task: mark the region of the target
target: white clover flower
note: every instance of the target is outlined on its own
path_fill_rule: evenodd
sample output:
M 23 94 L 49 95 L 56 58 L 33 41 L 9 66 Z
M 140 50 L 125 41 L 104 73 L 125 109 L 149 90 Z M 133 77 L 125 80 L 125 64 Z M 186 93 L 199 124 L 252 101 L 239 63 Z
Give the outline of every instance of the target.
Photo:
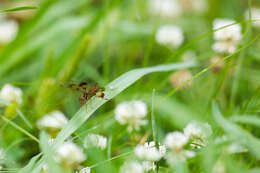
M 120 167 L 120 173 L 143 173 L 144 171 L 143 166 L 139 163 L 136 161 L 132 161 L 130 162 L 126 162 L 123 164 L 124 165 Z
M 23 103 L 22 102 L 22 90 L 19 88 L 13 86 L 9 84 L 5 84 L 1 90 L 0 93 L 0 98 L 6 101 L 11 103 L 13 102 L 19 104 Z M 2 105 L 0 105 L 0 106 L 4 106 Z
M 173 132 L 169 133 L 168 133 L 165 138 L 164 143 L 166 146 L 167 147 L 173 150 L 181 150 L 183 146 L 187 144 L 188 140 L 188 138 L 182 133 L 178 131 Z
M 91 173 L 91 168 L 90 167 L 86 167 L 82 169 L 81 169 L 79 173 Z
M 235 23 L 235 21 L 227 19 L 215 19 L 213 25 L 213 29 L 221 29 L 215 32 L 214 33 L 214 38 L 216 41 L 217 42 L 213 45 L 213 49 L 217 52 L 222 53 L 234 53 L 238 44 L 242 37 L 241 30 L 241 26 L 240 24 L 232 25 L 222 29 L 219 28 Z
M 150 12 L 153 14 L 163 17 L 170 17 L 172 18 L 180 16 L 182 12 L 182 8 L 180 3 L 179 0 L 151 0 L 147 2 L 149 2 Z
M 214 31 L 214 36 L 215 40 L 220 41 L 229 41 L 229 40 L 233 42 L 238 42 L 240 41 L 242 37 L 241 32 L 241 25 L 239 24 L 232 25 L 222 29 L 219 28 L 235 23 L 235 21 L 234 20 L 224 19 L 215 19 L 213 23 L 213 28 L 214 30 L 219 29 L 221 29 L 215 32 Z
M 150 161 L 143 161 L 142 164 L 143 169 L 146 171 L 155 170 L 156 168 L 156 166 L 154 162 Z
M 156 41 L 160 44 L 167 46 L 171 48 L 177 48 L 182 44 L 184 39 L 183 35 L 183 31 L 179 27 L 172 25 L 163 25 L 165 26 L 161 26 L 156 33 Z
M 64 127 L 68 122 L 68 120 L 62 112 L 58 111 L 54 111 L 44 116 L 42 119 L 38 120 L 37 125 L 39 129 L 60 129 Z
M 206 145 L 206 139 L 212 134 L 212 130 L 210 125 L 207 123 L 191 122 L 184 128 L 184 133 L 186 137 L 191 139 L 193 143 L 195 143 L 199 145 L 204 146 Z
M 253 21 L 252 23 L 254 27 L 260 27 L 260 8 L 252 8 L 251 10 L 252 20 L 259 20 L 257 21 Z M 245 14 L 247 20 L 249 20 L 249 10 L 247 10 Z
M 107 138 L 103 136 L 95 134 L 90 134 L 87 136 L 86 137 L 84 141 L 84 146 L 87 147 L 94 146 L 99 148 L 103 150 L 104 149 L 106 148 L 107 142 Z
M 147 114 L 147 107 L 145 103 L 141 101 L 132 101 L 128 102 L 124 102 L 118 105 L 115 110 L 115 119 L 122 125 L 128 124 L 128 130 L 130 131 L 133 129 L 139 130 L 140 128 L 140 126 L 144 125 L 148 122 L 147 121 L 143 119 Z
M 8 43 L 13 40 L 16 36 L 18 31 L 18 25 L 16 21 L 15 20 L 5 19 L 5 18 L 0 16 L 0 43 Z
M 71 142 L 64 142 L 59 148 L 58 146 L 57 153 L 57 160 L 67 165 L 74 166 L 72 165 L 76 165 L 84 161 L 86 158 L 84 154 L 82 149 L 78 147 L 75 143 Z
M 161 155 L 160 150 L 156 148 L 155 143 L 155 142 L 151 141 L 153 142 L 147 142 L 143 145 L 140 145 L 136 146 L 134 152 L 135 150 L 135 155 L 140 159 L 150 161 L 156 161 L 160 160 L 163 155 Z

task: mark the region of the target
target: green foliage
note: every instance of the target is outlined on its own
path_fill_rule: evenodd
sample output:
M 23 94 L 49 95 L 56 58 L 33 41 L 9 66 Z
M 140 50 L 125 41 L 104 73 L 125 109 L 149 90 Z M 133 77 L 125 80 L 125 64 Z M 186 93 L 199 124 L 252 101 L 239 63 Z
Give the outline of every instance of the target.
M 147 141 L 155 141 L 157 146 L 162 144 L 167 133 L 174 131 L 182 131 L 188 123 L 195 121 L 210 123 L 213 132 L 206 145 L 199 149 L 192 149 L 197 155 L 170 167 L 165 158 L 156 162 L 157 168 L 153 172 L 202 172 L 209 173 L 216 172 L 217 168 L 225 172 L 259 172 L 260 146 L 259 136 L 260 118 L 260 75 L 259 28 L 253 26 L 251 21 L 244 18 L 245 10 L 257 7 L 260 3 L 249 0 L 247 4 L 242 0 L 208 0 L 208 9 L 203 13 L 187 10 L 191 7 L 186 4 L 186 10 L 181 16 L 174 18 L 165 18 L 151 14 L 149 8 L 148 1 L 112 0 L 42 0 L 33 5 L 17 5 L 6 0 L 0 10 L 0 14 L 12 18 L 12 14 L 33 13 L 31 17 L 25 20 L 19 21 L 19 31 L 15 39 L 7 44 L 0 43 L 0 89 L 6 82 L 22 89 L 23 93 L 23 103 L 19 105 L 0 98 L 0 149 L 4 150 L 6 156 L 2 162 L 0 152 L 0 165 L 5 167 L 0 172 L 37 173 L 42 173 L 42 166 L 47 164 L 50 173 L 74 172 L 81 167 L 67 169 L 55 159 L 56 151 L 66 140 L 71 140 L 83 149 L 87 158 L 80 166 L 85 167 L 91 167 L 91 172 L 119 172 L 120 166 L 129 161 L 138 160 L 133 151 L 136 146 Z M 118 123 L 115 119 L 115 108 L 119 103 L 133 100 L 143 100 L 148 106 L 147 124 L 138 131 L 129 132 L 126 126 Z M 218 54 L 211 49 L 214 42 L 213 36 L 215 32 L 240 23 L 243 28 L 243 37 L 236 51 L 231 54 Z M 156 32 L 160 26 L 166 24 L 173 24 L 181 27 L 184 34 L 184 44 L 178 48 L 172 48 L 158 44 L 156 40 Z M 37 121 L 54 110 L 61 110 L 69 120 L 63 128 L 57 131 L 53 144 L 49 142 L 50 138 L 46 132 L 38 128 Z M 79 103 L 80 92 L 70 90 L 67 86 L 73 83 L 78 83 L 87 81 L 90 86 L 96 83 L 105 88 L 104 94 L 105 100 L 94 96 L 83 105 Z M 92 133 L 97 133 L 108 137 L 107 149 L 89 148 L 84 147 L 85 136 Z M 171 79 L 173 72 L 185 69 L 192 73 L 191 78 L 178 86 L 173 85 Z M 212 23 L 215 18 L 229 18 L 238 21 L 213 31 Z M 196 62 L 183 62 L 182 57 L 190 50 L 196 53 Z M 230 146 L 235 143 L 242 147 L 242 151 L 235 153 L 230 152 Z M 223 56 L 219 61 L 211 63 L 210 60 L 215 56 Z M 216 70 L 220 64 L 224 66 Z

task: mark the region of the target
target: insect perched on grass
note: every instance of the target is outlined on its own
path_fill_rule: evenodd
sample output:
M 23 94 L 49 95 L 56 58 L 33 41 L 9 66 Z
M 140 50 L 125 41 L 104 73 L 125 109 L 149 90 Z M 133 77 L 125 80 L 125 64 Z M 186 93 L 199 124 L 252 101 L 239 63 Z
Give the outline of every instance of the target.
M 88 83 L 86 82 L 82 82 L 78 84 L 70 84 L 67 86 L 65 87 L 71 88 L 73 90 L 82 92 L 82 95 L 79 99 L 81 105 L 82 105 L 88 100 L 94 96 L 97 97 L 102 98 L 100 99 L 105 99 L 105 95 L 104 93 L 105 89 L 100 87 L 99 87 L 97 83 L 95 84 L 90 88 L 88 88 Z

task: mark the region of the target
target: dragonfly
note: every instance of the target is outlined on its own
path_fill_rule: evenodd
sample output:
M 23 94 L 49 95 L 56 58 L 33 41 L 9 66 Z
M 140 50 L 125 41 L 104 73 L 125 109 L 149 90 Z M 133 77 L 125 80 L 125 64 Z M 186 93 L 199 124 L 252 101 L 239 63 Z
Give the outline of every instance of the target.
M 79 91 L 83 94 L 79 97 L 79 101 L 81 105 L 85 104 L 87 100 L 88 100 L 94 96 L 99 98 L 109 100 L 105 98 L 105 93 L 104 95 L 105 88 L 101 87 L 99 87 L 98 83 L 95 84 L 91 87 L 88 86 L 90 85 L 86 82 L 81 82 L 78 84 L 72 83 L 67 86 L 65 86 L 75 91 Z

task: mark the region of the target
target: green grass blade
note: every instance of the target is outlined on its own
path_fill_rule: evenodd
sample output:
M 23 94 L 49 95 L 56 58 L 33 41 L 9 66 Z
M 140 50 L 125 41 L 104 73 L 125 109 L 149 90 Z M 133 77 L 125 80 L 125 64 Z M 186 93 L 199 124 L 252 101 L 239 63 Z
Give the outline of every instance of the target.
M 7 13 L 21 11 L 31 10 L 35 10 L 39 7 L 33 6 L 24 6 L 22 7 L 18 7 L 9 9 L 1 10 L 0 9 L 0 14 L 3 13 Z
M 13 122 L 7 118 L 1 115 L 0 116 L 4 121 L 8 123 L 15 128 L 21 132 L 29 137 L 33 140 L 37 142 L 39 142 L 39 140 L 34 136 L 24 129 Z
M 252 115 L 242 115 L 240 116 L 233 116 L 229 119 L 232 121 L 245 124 L 253 125 L 257 127 L 260 127 L 260 118 L 256 116 Z
M 64 172 L 62 170 L 53 158 L 53 154 L 54 152 L 48 141 L 48 137 L 47 137 L 46 133 L 42 132 L 40 135 L 40 146 L 42 150 L 43 154 L 43 156 L 48 166 L 48 171 L 51 172 L 60 173 Z
M 28 173 L 32 171 L 33 170 L 38 159 L 40 158 L 41 154 L 37 154 L 39 155 L 34 156 L 27 165 L 18 172 L 19 173 Z
M 218 124 L 231 138 L 232 139 L 248 148 L 250 152 L 254 155 L 259 159 L 260 157 L 260 141 L 248 132 L 244 130 L 239 126 L 229 121 L 223 117 L 219 109 L 217 104 L 214 102 L 213 101 L 212 108 L 212 113 L 215 120 Z

